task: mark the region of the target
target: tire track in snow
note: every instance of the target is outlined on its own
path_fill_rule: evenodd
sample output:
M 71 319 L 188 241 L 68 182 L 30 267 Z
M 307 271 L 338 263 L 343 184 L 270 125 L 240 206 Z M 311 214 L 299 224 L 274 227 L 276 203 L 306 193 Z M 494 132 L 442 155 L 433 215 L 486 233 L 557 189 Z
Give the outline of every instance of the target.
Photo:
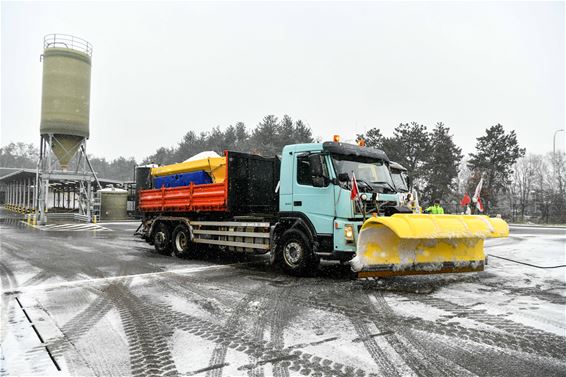
M 105 375 L 109 374 L 109 370 L 104 362 L 104 357 L 86 359 L 80 349 L 77 348 L 78 342 L 110 312 L 114 307 L 112 301 L 101 291 L 95 288 L 84 288 L 98 296 L 76 315 L 59 328 L 63 337 L 49 340 L 48 342 L 53 354 L 56 359 L 63 358 L 70 373 L 74 375 L 73 369 L 80 370 L 81 365 L 75 355 L 78 355 L 83 364 L 98 375 Z M 132 279 L 127 279 L 123 284 L 129 285 Z M 71 349 L 76 353 L 67 352 Z M 49 312 L 45 308 L 44 312 Z
M 180 284 L 172 284 L 169 279 L 160 279 L 159 285 L 170 290 L 183 297 L 188 297 L 194 302 L 198 304 L 206 311 L 210 311 L 213 305 L 208 302 L 212 298 L 229 308 L 236 306 L 232 313 L 225 322 L 224 326 L 227 330 L 235 328 L 242 318 L 250 313 L 250 303 L 254 300 L 258 300 L 265 295 L 260 294 L 265 291 L 265 287 L 261 286 L 245 293 L 243 299 L 234 299 L 231 297 L 226 297 L 228 292 L 235 292 L 229 288 L 232 286 L 227 286 L 220 290 L 216 288 L 217 285 L 215 279 L 209 276 L 201 277 L 194 275 L 189 276 L 180 274 L 175 274 L 172 278 Z M 210 357 L 208 368 L 205 375 L 218 377 L 222 376 L 223 371 L 223 367 L 228 349 L 225 344 L 217 341 L 215 347 Z M 217 277 L 225 280 L 228 274 L 233 277 L 242 274 L 237 271 L 227 271 L 227 273 Z M 208 285 L 213 286 L 217 289 L 212 290 L 203 288 L 202 285 Z M 252 317 L 252 321 L 256 321 L 256 317 Z M 203 306 L 202 299 L 206 300 Z
M 381 292 L 369 296 L 364 294 L 365 302 L 373 312 L 373 322 L 381 332 L 392 331 L 394 333 L 383 335 L 387 341 L 402 358 L 408 366 L 416 373 L 423 376 L 455 376 L 472 375 L 469 371 L 456 365 L 452 361 L 438 355 L 434 355 L 434 357 L 426 357 L 430 354 L 425 347 L 413 336 L 403 324 L 403 321 L 391 320 L 396 317 L 393 311 L 386 301 Z
M 308 297 L 309 305 L 313 304 L 323 310 L 332 311 L 342 314 L 353 324 L 357 334 L 375 363 L 379 367 L 381 375 L 394 376 L 406 375 L 409 369 L 420 375 L 429 376 L 447 375 L 448 376 L 465 375 L 467 371 L 463 370 L 456 372 L 459 368 L 448 361 L 426 358 L 427 352 L 403 327 L 399 325 L 399 321 L 391 316 L 385 316 L 383 312 L 392 313 L 387 307 L 376 309 L 370 301 L 369 297 L 361 292 L 356 285 L 350 285 L 350 291 L 345 290 L 343 286 L 337 287 L 314 299 Z M 387 343 L 389 347 L 381 345 L 376 340 L 375 334 L 371 334 L 368 324 L 373 324 L 378 330 L 380 339 Z M 340 302 L 351 302 L 350 307 L 342 304 L 324 303 L 332 298 L 340 297 Z M 402 360 L 406 368 L 395 363 L 394 359 Z M 389 355 L 392 351 L 396 355 Z M 319 299 L 325 300 L 319 303 Z
M 419 331 L 415 331 L 415 336 L 419 338 L 422 343 L 425 347 L 429 348 L 430 352 L 441 355 L 445 358 L 452 360 L 459 365 L 464 368 L 479 376 L 517 376 L 517 371 L 521 371 L 521 375 L 530 376 L 562 376 L 566 375 L 566 363 L 562 363 L 553 359 L 539 357 L 507 350 L 495 349 L 491 346 L 483 344 L 474 344 L 471 348 L 469 342 L 451 337 L 437 335 Z
M 97 277 L 104 277 L 104 272 L 89 263 L 79 262 L 67 257 L 66 258 L 60 255 L 56 258 L 45 258 L 42 250 L 31 248 L 27 248 L 11 239 L 12 244 L 4 250 L 6 252 L 17 259 L 29 264 L 39 270 L 38 274 L 31 278 L 22 285 L 27 287 L 44 281 L 50 278 L 55 277 L 70 281 L 81 278 L 85 275 Z M 47 238 L 42 242 L 58 242 L 60 241 Z M 64 249 L 64 244 L 60 246 Z M 64 263 L 62 263 L 62 258 L 64 258 Z M 22 253 L 23 249 L 27 252 Z
M 362 342 L 367 351 L 374 361 L 379 370 L 380 376 L 391 376 L 391 377 L 403 375 L 391 359 L 389 354 L 383 349 L 376 340 L 376 334 L 372 334 L 369 327 L 371 321 L 369 315 L 359 315 L 360 311 L 360 303 L 349 295 L 348 288 L 342 283 L 339 283 L 327 286 L 327 290 L 319 293 L 315 296 L 310 296 L 305 297 L 295 296 L 292 297 L 293 305 L 302 307 L 304 306 L 323 311 L 338 314 L 347 318 L 351 323 L 358 336 L 358 340 Z M 340 304 L 334 304 L 337 299 L 342 302 L 352 302 L 352 306 L 344 306 Z M 361 310 L 369 313 L 367 302 Z M 307 287 L 303 283 L 301 287 Z
M 256 364 L 242 365 L 239 370 L 244 371 L 255 368 L 257 363 L 262 365 L 282 363 L 291 364 L 292 375 L 306 375 L 313 374 L 325 376 L 348 377 L 357 376 L 362 377 L 368 374 L 364 370 L 339 363 L 297 350 L 293 347 L 289 347 L 279 350 L 271 346 L 265 341 L 258 341 L 244 332 L 233 329 L 228 329 L 199 318 L 161 306 L 152 306 L 154 314 L 164 323 L 173 328 L 180 329 L 205 339 L 226 344 L 227 348 L 236 349 L 249 355 L 260 355 L 261 357 Z
M 377 334 L 373 334 L 370 330 L 369 325 L 371 322 L 369 314 L 369 305 L 366 303 L 362 303 L 349 297 L 344 297 L 344 287 L 335 285 L 327 287 L 330 289 L 317 297 L 325 301 L 320 302 L 315 298 L 308 298 L 310 307 L 314 303 L 317 309 L 336 313 L 346 317 L 353 326 L 358 336 L 357 341 L 361 341 L 369 354 L 379 369 L 380 375 L 384 376 L 397 377 L 404 374 L 396 367 L 390 356 L 378 343 L 376 339 Z M 341 302 L 351 302 L 354 307 L 336 306 L 331 302 L 339 296 Z M 385 332 L 380 329 L 381 336 Z M 391 332 L 387 329 L 385 333 Z M 360 312 L 364 313 L 360 317 Z
M 489 282 L 480 280 L 476 283 L 497 289 L 499 291 L 506 291 L 511 294 L 515 296 L 529 296 L 533 297 L 552 303 L 562 305 L 566 305 L 566 297 L 558 293 L 550 292 L 547 290 L 541 290 L 535 287 L 521 287 L 506 285 L 500 282 Z M 566 289 L 566 286 L 556 287 L 558 288 Z
M 349 319 L 361 341 L 362 340 L 364 346 L 378 367 L 382 376 L 386 376 L 397 377 L 402 375 L 393 364 L 388 356 L 384 351 L 377 343 L 374 336 L 369 330 L 367 323 L 365 321 L 358 318 L 353 317 Z
M 469 340 L 478 343 L 516 351 L 536 354 L 542 356 L 551 357 L 561 360 L 566 359 L 566 356 L 562 350 L 554 345 L 548 347 L 529 337 L 502 333 L 491 333 L 454 324 L 448 323 L 441 324 L 415 317 L 409 318 L 391 311 L 386 317 L 382 312 L 380 319 L 393 323 L 398 323 L 413 329 L 426 331 L 437 334 L 461 338 Z M 365 308 L 357 309 L 341 304 L 330 302 L 320 302 L 319 298 L 315 299 L 311 297 L 305 298 L 300 298 L 296 297 L 294 302 L 328 311 L 332 311 L 343 314 L 350 318 L 354 316 L 370 321 L 374 321 L 376 317 L 374 313 Z
M 24 282 L 21 287 L 28 287 L 34 285 L 36 285 L 45 281 L 52 277 L 57 276 L 45 270 L 42 270 L 32 277 Z
M 343 296 L 345 291 L 343 283 L 339 283 L 333 286 L 327 288 L 331 291 L 325 293 L 319 293 L 315 296 L 302 297 L 298 296 L 293 296 L 293 301 L 292 305 L 299 306 L 305 306 L 327 312 L 331 312 L 343 315 L 351 321 L 359 336 L 364 342 L 365 346 L 383 375 L 394 376 L 398 376 L 404 373 L 399 371 L 389 358 L 387 353 L 382 350 L 368 329 L 367 323 L 375 323 L 375 317 L 371 309 L 372 305 L 368 302 L 358 302 L 358 306 L 362 305 L 362 309 L 335 303 L 337 297 Z M 431 361 L 421 362 L 422 356 L 425 352 L 420 353 L 415 352 L 406 354 L 410 357 L 408 364 L 413 363 L 413 370 L 420 370 L 431 364 Z M 403 355 L 411 349 L 407 340 L 403 338 L 397 339 L 395 334 L 388 334 L 387 341 L 391 340 L 397 346 L 398 354 Z M 231 289 L 235 291 L 243 291 L 236 286 L 226 286 L 225 289 Z M 381 332 L 386 333 L 389 329 L 378 326 Z M 350 302 L 352 299 L 349 295 L 341 301 Z M 398 317 L 392 320 L 397 321 Z M 447 370 L 443 366 L 442 370 Z M 437 375 L 442 373 L 438 371 Z
M 62 326 L 59 328 L 65 337 L 66 338 L 50 342 L 53 346 L 53 352 L 56 357 L 64 356 L 64 352 L 70 346 L 69 342 L 75 343 L 90 330 L 113 308 L 113 304 L 107 298 L 99 297 L 78 314 Z
M 107 287 L 105 291 L 108 295 L 118 310 L 128 342 L 130 353 L 130 364 L 132 376 L 178 376 L 174 361 L 168 345 L 168 340 L 173 333 L 168 329 L 164 328 L 151 306 L 147 304 L 141 299 L 131 293 L 127 287 L 122 284 L 118 283 Z
M 276 292 L 277 298 L 276 302 L 272 309 L 272 311 L 269 315 L 270 319 L 270 342 L 271 346 L 278 350 L 282 350 L 284 347 L 284 331 L 291 319 L 296 315 L 297 311 L 292 308 L 292 296 L 293 288 L 286 286 L 287 287 L 282 287 L 280 291 Z M 278 364 L 274 364 L 272 372 L 275 377 L 289 377 L 288 365 Z
M 160 283 L 185 297 L 188 293 L 192 293 L 192 297 L 199 296 L 206 299 L 213 298 L 230 307 L 236 305 L 223 325 L 227 329 L 234 329 L 244 319 L 253 321 L 254 325 L 252 331 L 257 341 L 262 341 L 268 324 L 272 335 L 269 342 L 277 344 L 276 348 L 283 349 L 283 331 L 285 324 L 279 316 L 287 310 L 281 310 L 289 307 L 289 303 L 281 301 L 283 296 L 287 297 L 291 294 L 290 288 L 278 285 L 276 289 L 270 289 L 264 284 L 252 289 L 245 290 L 239 289 L 239 293 L 245 292 L 244 297 L 227 303 L 225 297 L 227 293 L 236 292 L 228 287 L 221 290 L 206 290 L 200 287 L 201 284 L 207 284 L 216 287 L 216 282 L 212 281 L 207 277 L 200 278 L 193 276 L 182 276 L 183 284 L 175 285 L 164 280 Z M 217 343 L 211 355 L 206 376 L 222 377 L 223 368 L 210 368 L 225 364 L 225 359 L 228 348 L 225 343 Z M 287 376 L 288 372 L 286 367 L 277 365 L 274 371 L 274 375 Z M 249 374 L 256 376 L 262 376 L 262 366 L 248 370 Z M 257 364 L 257 357 L 251 354 L 250 364 Z M 249 305 L 255 301 L 261 303 L 253 308 Z M 234 274 L 242 274 L 235 270 Z M 276 282 L 281 284 L 281 280 Z
M 240 320 L 249 314 L 250 304 L 255 297 L 263 289 L 262 287 L 254 290 L 242 298 L 238 304 L 224 323 L 224 329 L 227 330 L 234 328 L 239 324 Z M 211 355 L 209 363 L 209 367 L 224 364 L 228 348 L 226 344 L 221 343 L 217 343 Z M 218 368 L 207 371 L 206 376 L 209 377 L 218 377 L 222 376 L 223 368 Z
M 288 299 L 292 290 L 292 287 L 281 285 L 282 281 L 278 280 L 278 285 L 271 287 L 263 286 L 263 292 L 266 292 L 260 302 L 259 313 L 255 316 L 260 319 L 256 321 L 252 334 L 257 341 L 263 341 L 267 327 L 269 326 L 270 339 L 268 346 L 278 350 L 283 349 L 284 343 L 283 332 L 286 324 L 283 317 L 288 310 Z M 248 373 L 250 377 L 263 377 L 264 371 L 261 363 L 258 365 L 258 359 L 261 360 L 261 352 L 251 358 L 250 362 L 257 365 L 258 367 L 251 370 Z M 289 374 L 288 365 L 284 364 L 275 364 L 272 371 L 273 375 L 277 377 L 288 376 Z M 270 278 L 264 281 L 269 281 L 274 282 Z
M 255 318 L 251 318 L 254 324 L 252 328 L 252 338 L 257 342 L 264 342 L 265 329 L 268 323 L 268 314 L 270 313 L 270 309 L 274 306 L 276 299 L 272 292 L 265 292 L 265 294 L 261 296 L 257 302 L 259 302 L 254 311 L 256 312 Z M 247 371 L 249 377 L 264 377 L 264 372 L 263 365 L 257 362 L 261 359 L 262 353 L 259 348 L 256 352 L 249 353 L 250 363 L 255 366 Z
M 550 357 L 562 360 L 566 359 L 563 349 L 553 344 L 550 345 L 542 344 L 535 339 L 522 335 L 502 333 L 495 333 L 482 330 L 474 329 L 451 323 L 440 323 L 429 321 L 416 317 L 409 318 L 395 313 L 389 313 L 387 320 L 393 322 L 401 323 L 406 327 L 417 330 L 420 330 L 440 335 L 444 335 L 466 340 L 477 343 L 525 353 L 531 353 L 536 355 Z
M 0 320 L 2 324 L 0 327 L 0 344 L 4 341 L 7 332 L 8 326 L 8 314 L 11 308 L 11 296 L 3 293 L 0 298 Z M 2 285 L 2 291 L 11 291 L 13 287 L 17 287 L 17 280 L 15 276 L 9 267 L 4 263 L 0 261 L 0 277 Z
M 443 299 L 430 296 L 425 296 L 413 295 L 410 299 L 421 302 L 427 305 L 455 314 L 455 317 L 462 317 L 471 319 L 480 323 L 483 323 L 504 331 L 510 334 L 522 337 L 527 336 L 538 339 L 547 344 L 553 344 L 557 347 L 561 347 L 566 350 L 566 338 L 550 333 L 497 316 L 488 314 L 485 310 L 474 309 L 448 301 Z
M 160 278 L 158 285 L 173 292 L 175 294 L 188 299 L 201 306 L 204 310 L 209 312 L 213 315 L 217 314 L 210 311 L 215 308 L 210 302 L 211 298 L 218 301 L 227 308 L 235 307 L 225 322 L 223 326 L 226 330 L 234 329 L 239 324 L 240 320 L 250 313 L 250 303 L 260 297 L 264 287 L 255 288 L 241 299 L 235 299 L 231 297 L 227 297 L 227 292 L 233 292 L 228 289 L 216 290 L 207 290 L 200 285 L 205 284 L 214 285 L 214 281 L 210 281 L 205 277 L 201 278 L 194 276 L 179 275 L 174 277 L 175 281 L 182 280 L 181 284 L 172 283 L 169 278 Z M 221 377 L 223 372 L 223 367 L 218 367 L 224 365 L 226 354 L 228 349 L 224 343 L 215 341 L 216 345 L 212 352 L 206 372 L 206 376 Z M 203 305 L 202 299 L 206 300 Z
M 478 330 L 452 324 L 440 324 L 426 321 L 419 319 L 412 319 L 408 324 L 411 328 L 420 329 L 437 334 L 450 336 L 468 340 L 474 342 L 525 353 L 554 358 L 561 360 L 566 360 L 566 354 L 564 354 L 564 348 L 553 344 L 543 344 L 532 338 L 527 336 L 512 335 L 503 333 L 491 333 L 484 330 Z
M 314 308 L 343 314 L 348 318 L 355 318 L 364 319 L 368 321 L 375 321 L 376 319 L 412 329 L 434 334 L 445 335 L 449 337 L 456 337 L 477 343 L 477 346 L 486 346 L 494 350 L 492 356 L 497 354 L 498 350 L 492 347 L 498 347 L 504 350 L 508 349 L 512 351 L 532 353 L 543 356 L 557 358 L 565 358 L 556 347 L 550 350 L 544 349 L 537 350 L 536 343 L 522 337 L 517 341 L 516 337 L 504 334 L 500 335 L 454 325 L 445 326 L 418 318 L 410 318 L 391 312 L 381 316 L 377 315 L 365 308 L 356 309 L 340 304 L 320 302 L 319 299 L 308 298 L 302 300 L 295 298 L 296 301 Z M 502 364 L 497 358 L 492 359 L 492 364 Z

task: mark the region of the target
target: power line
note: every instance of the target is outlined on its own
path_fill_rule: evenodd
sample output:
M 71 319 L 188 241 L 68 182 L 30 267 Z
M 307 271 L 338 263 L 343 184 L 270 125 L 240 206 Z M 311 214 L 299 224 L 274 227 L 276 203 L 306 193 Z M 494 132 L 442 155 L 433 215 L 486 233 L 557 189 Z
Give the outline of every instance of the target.
M 550 269 L 566 267 L 566 265 L 548 266 L 539 266 L 532 264 L 515 260 L 499 256 L 498 256 L 491 254 L 487 254 L 491 257 L 497 258 L 505 260 L 516 263 L 533 267 L 537 268 L 546 269 Z

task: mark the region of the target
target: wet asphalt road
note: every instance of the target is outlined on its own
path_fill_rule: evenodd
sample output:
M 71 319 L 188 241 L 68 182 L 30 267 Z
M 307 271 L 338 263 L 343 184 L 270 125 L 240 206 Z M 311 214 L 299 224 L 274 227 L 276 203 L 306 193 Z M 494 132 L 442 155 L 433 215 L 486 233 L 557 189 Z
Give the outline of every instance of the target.
M 510 274 L 507 261 L 492 262 L 483 273 L 401 277 L 375 281 L 350 281 L 346 266 L 325 264 L 315 276 L 307 278 L 291 277 L 269 266 L 266 256 L 230 256 L 217 251 L 192 260 L 179 259 L 155 254 L 150 246 L 131 235 L 138 224 L 125 222 L 84 226 L 76 224 L 34 229 L 0 211 L 1 340 L 0 375 L 39 375 L 254 376 L 334 376 L 477 375 L 506 376 L 527 375 L 566 376 L 566 284 L 552 275 L 528 274 L 528 278 Z M 525 228 L 516 231 L 528 235 L 558 240 L 551 246 L 564 249 L 563 230 L 546 230 Z M 500 248 L 519 242 L 511 238 L 496 246 Z

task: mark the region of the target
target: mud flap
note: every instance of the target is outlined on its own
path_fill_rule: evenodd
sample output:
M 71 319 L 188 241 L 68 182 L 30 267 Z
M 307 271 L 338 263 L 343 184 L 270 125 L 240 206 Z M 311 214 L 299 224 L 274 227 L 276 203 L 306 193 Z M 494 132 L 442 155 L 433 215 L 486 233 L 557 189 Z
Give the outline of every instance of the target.
M 501 219 L 484 216 L 454 215 L 397 214 L 389 217 L 374 217 L 367 220 L 363 225 L 358 237 L 356 257 L 351 261 L 351 266 L 357 277 L 372 277 L 482 271 L 485 263 L 484 238 L 507 237 L 509 232 L 507 223 Z

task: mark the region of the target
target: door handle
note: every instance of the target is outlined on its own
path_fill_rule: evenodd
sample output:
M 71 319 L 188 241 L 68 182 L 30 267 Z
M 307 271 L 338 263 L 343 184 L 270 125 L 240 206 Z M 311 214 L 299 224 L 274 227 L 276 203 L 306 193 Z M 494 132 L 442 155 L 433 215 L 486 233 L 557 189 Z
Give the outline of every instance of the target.
M 302 201 L 294 201 L 293 205 L 296 206 L 302 206 Z

